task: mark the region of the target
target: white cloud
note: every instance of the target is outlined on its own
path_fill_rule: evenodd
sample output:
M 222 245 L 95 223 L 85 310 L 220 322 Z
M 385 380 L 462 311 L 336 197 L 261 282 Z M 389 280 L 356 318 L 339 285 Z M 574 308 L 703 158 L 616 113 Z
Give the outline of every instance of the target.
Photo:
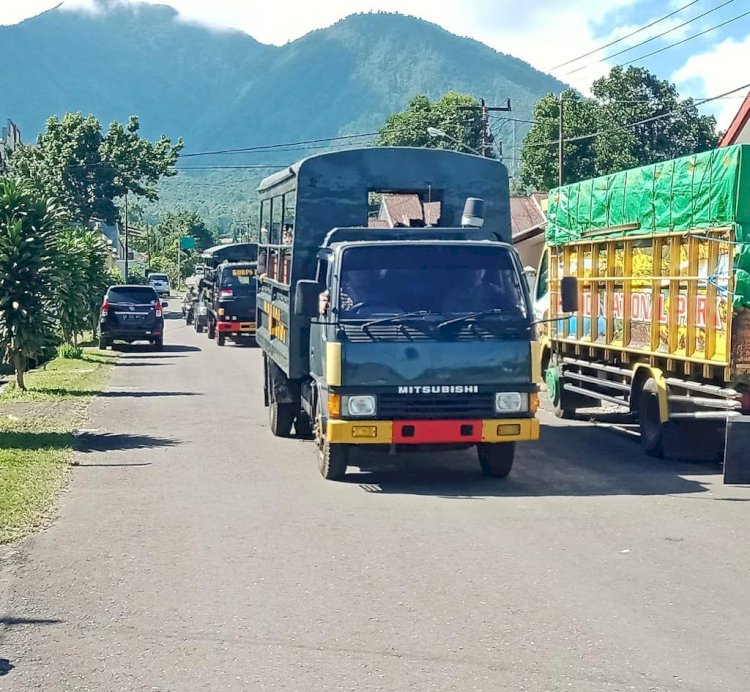
M 672 79 L 683 92 L 709 97 L 729 91 L 742 84 L 750 82 L 750 75 L 746 68 L 750 63 L 750 33 L 743 40 L 727 39 L 706 52 L 694 55 L 687 60 L 684 65 L 672 75 Z M 711 111 L 717 116 L 719 127 L 725 130 L 738 110 L 742 98 L 747 94 L 744 90 L 730 97 L 711 103 Z

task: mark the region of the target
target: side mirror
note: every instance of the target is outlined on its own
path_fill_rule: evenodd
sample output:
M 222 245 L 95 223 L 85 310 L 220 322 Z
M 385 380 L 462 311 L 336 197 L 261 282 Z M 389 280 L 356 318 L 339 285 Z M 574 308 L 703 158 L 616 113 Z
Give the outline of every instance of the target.
M 267 274 L 267 251 L 263 251 L 258 254 L 257 264 L 256 266 L 257 274 Z
M 563 277 L 561 281 L 561 295 L 562 311 L 566 313 L 572 313 L 578 311 L 578 282 L 576 277 Z
M 167 308 L 169 305 L 169 303 L 165 301 L 161 301 L 161 304 L 162 308 Z
M 319 314 L 319 297 L 324 288 L 321 284 L 313 280 L 299 280 L 296 285 L 295 293 L 294 314 L 311 318 L 316 318 Z

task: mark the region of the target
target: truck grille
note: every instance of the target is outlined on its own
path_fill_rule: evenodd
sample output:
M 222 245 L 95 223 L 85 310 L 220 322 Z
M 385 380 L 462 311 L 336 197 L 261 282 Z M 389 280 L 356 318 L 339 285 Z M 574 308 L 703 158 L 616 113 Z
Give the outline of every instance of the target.
M 442 395 L 420 396 L 393 394 L 382 394 L 378 396 L 378 418 L 390 419 L 482 419 L 494 417 L 494 396 L 491 392 L 487 394 L 461 395 Z

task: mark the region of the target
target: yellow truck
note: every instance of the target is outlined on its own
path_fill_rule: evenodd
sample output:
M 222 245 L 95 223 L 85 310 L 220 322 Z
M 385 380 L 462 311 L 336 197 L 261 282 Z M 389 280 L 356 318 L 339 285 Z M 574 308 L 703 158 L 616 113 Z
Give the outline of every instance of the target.
M 535 318 L 553 320 L 539 325 L 540 355 L 549 397 L 558 416 L 568 417 L 578 409 L 606 405 L 625 406 L 637 417 L 644 451 L 660 457 L 677 438 L 692 434 L 706 459 L 723 453 L 728 420 L 741 442 L 725 443 L 750 460 L 748 441 L 750 413 L 750 145 L 738 145 L 617 173 L 561 187 L 550 192 L 545 251 L 538 270 L 535 294 Z M 572 315 L 563 314 L 559 304 L 563 277 L 576 277 L 578 286 L 578 311 Z

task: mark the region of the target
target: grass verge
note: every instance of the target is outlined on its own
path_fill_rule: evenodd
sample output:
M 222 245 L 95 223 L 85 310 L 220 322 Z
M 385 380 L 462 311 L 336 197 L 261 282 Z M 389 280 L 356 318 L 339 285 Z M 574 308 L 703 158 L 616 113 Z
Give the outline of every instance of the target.
M 42 524 L 49 515 L 58 491 L 64 486 L 72 456 L 75 430 L 85 420 L 86 410 L 91 398 L 104 389 L 117 354 L 86 349 L 81 359 L 56 359 L 26 376 L 27 393 L 8 385 L 0 395 L 0 544 L 16 540 Z

